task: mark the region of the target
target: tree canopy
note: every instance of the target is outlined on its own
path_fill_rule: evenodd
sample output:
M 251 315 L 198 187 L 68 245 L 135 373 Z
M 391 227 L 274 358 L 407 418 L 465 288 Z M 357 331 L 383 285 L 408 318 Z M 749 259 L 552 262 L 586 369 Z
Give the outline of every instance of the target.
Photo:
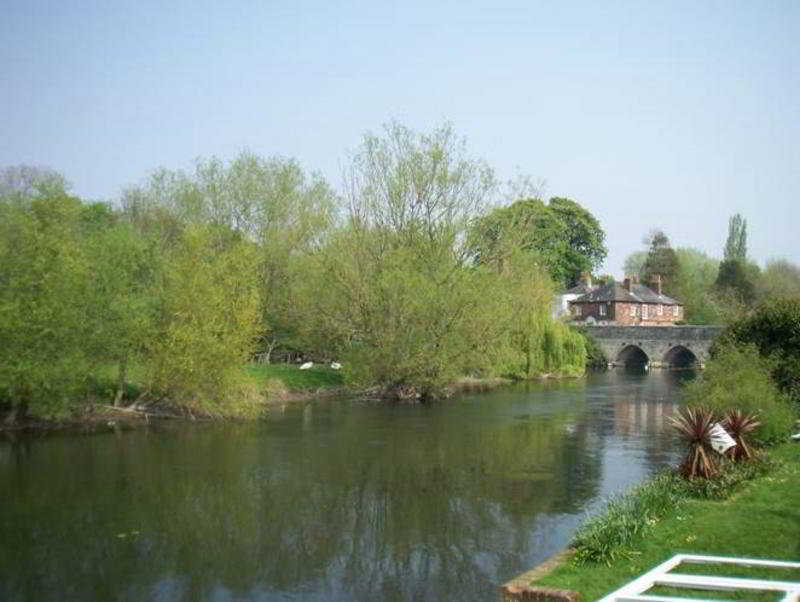
M 485 264 L 502 263 L 515 249 L 521 249 L 531 254 L 539 264 L 547 270 L 554 282 L 567 287 L 577 282 L 582 272 L 590 272 L 601 265 L 608 252 L 604 244 L 605 234 L 595 217 L 576 202 L 565 198 L 553 197 L 548 204 L 537 198 L 518 200 L 509 206 L 496 208 L 477 222 L 471 234 L 472 244 L 477 262 Z

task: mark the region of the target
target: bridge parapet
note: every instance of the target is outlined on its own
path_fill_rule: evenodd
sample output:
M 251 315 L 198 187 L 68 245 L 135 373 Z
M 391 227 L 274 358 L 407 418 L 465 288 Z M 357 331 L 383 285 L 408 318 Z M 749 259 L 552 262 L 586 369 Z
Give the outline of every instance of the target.
M 584 330 L 597 341 L 605 353 L 610 365 L 620 365 L 625 363 L 637 349 L 645 355 L 651 366 L 656 367 L 673 365 L 678 357 L 693 357 L 702 366 L 708 359 L 710 346 L 725 328 L 721 326 L 609 326 L 585 326 Z

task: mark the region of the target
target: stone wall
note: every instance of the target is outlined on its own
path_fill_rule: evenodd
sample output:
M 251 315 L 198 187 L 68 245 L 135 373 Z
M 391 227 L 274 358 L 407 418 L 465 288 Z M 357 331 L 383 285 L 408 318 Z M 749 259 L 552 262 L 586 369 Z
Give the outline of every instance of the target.
M 692 353 L 701 365 L 707 361 L 709 349 L 714 340 L 724 329 L 720 326 L 610 326 L 586 326 L 584 330 L 595 339 L 604 351 L 611 365 L 617 365 L 622 362 L 620 354 L 629 347 L 637 347 L 647 355 L 651 366 L 655 367 L 669 365 L 671 356 L 682 348 Z

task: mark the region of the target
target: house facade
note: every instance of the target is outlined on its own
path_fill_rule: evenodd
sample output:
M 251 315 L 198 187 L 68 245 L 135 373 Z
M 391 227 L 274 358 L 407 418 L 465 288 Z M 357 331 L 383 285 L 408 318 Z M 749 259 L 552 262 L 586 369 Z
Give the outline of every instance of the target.
M 600 325 L 647 326 L 670 326 L 684 319 L 684 308 L 682 303 L 662 293 L 660 278 L 655 282 L 656 290 L 639 283 L 637 279 L 628 278 L 622 283 L 613 282 L 597 288 L 568 302 L 571 316 L 574 321 Z

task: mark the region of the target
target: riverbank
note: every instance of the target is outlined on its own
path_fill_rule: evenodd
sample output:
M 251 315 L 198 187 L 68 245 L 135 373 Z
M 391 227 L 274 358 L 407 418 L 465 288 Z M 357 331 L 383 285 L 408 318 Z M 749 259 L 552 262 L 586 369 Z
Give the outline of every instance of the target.
M 800 443 L 786 443 L 769 451 L 769 457 L 780 463 L 773 470 L 744 484 L 725 500 L 684 499 L 649 525 L 608 563 L 592 562 L 580 564 L 565 554 L 553 570 L 545 575 L 536 576 L 530 586 L 578 592 L 583 600 L 596 600 L 677 553 L 684 553 L 796 560 L 800 555 L 800 486 Z M 800 574 L 793 577 L 800 580 Z
M 26 432 L 59 431 L 91 432 L 132 428 L 157 420 L 201 420 L 207 417 L 165 400 L 150 403 L 134 401 L 144 387 L 142 371 L 136 366 L 130 369 L 126 397 L 118 407 L 113 404 L 116 376 L 114 367 L 110 366 L 107 372 L 100 381 L 93 383 L 88 402 L 76 413 L 70 416 L 51 420 L 32 417 L 13 422 L 5 422 L 0 418 L 0 432 Z M 245 375 L 252 390 L 256 391 L 261 400 L 257 402 L 266 412 L 275 405 L 336 397 L 353 397 L 370 398 L 375 394 L 367 390 L 354 390 L 345 385 L 342 372 L 320 364 L 305 370 L 294 364 L 272 364 L 252 363 L 245 366 Z M 448 394 L 489 391 L 499 387 L 514 384 L 514 380 L 500 377 L 488 378 L 462 377 L 448 386 Z M 544 374 L 541 379 L 559 377 Z

